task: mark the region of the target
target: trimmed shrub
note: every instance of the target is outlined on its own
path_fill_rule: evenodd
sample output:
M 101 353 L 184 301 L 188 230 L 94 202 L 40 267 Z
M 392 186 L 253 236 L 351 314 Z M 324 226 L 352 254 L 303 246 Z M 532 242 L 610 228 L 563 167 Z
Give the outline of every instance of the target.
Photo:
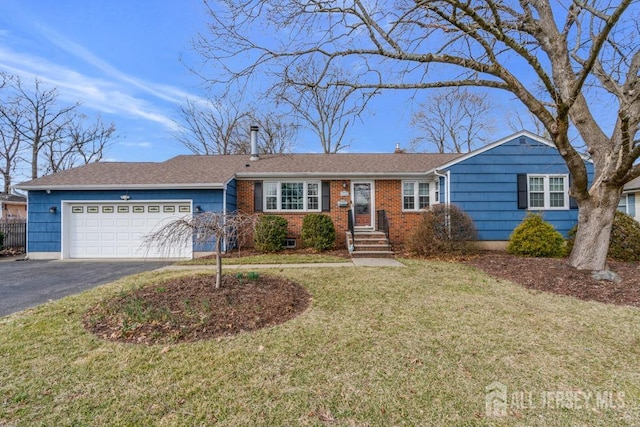
M 422 214 L 420 221 L 409 236 L 406 243 L 407 249 L 410 253 L 420 256 L 455 255 L 469 254 L 475 252 L 474 242 L 477 238 L 477 232 L 472 219 L 463 211 L 454 205 L 438 204 Z
M 620 211 L 616 211 L 613 221 L 609 248 L 608 253 L 608 257 L 617 261 L 636 262 L 640 261 L 640 224 L 630 216 Z M 577 230 L 577 224 L 568 232 L 567 247 L 567 254 L 572 250 Z
M 288 223 L 285 218 L 275 215 L 261 215 L 256 223 L 254 234 L 254 244 L 256 249 L 265 252 L 276 252 L 282 250 L 286 243 Z
M 323 251 L 334 247 L 336 234 L 334 225 L 332 220 L 328 215 L 312 213 L 305 216 L 303 219 L 301 234 L 302 242 L 305 247 L 311 247 L 319 251 Z
M 523 220 L 514 230 L 511 235 L 507 248 L 507 252 L 518 255 L 533 257 L 561 257 L 565 255 L 565 240 L 561 233 L 556 230 L 552 225 L 544 221 L 541 215 L 537 214 L 529 214 Z

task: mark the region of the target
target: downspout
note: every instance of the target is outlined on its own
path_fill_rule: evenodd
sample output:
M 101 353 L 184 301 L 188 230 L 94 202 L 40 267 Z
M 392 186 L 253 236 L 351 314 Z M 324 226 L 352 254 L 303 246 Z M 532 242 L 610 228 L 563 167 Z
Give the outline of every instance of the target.
M 223 204 L 222 215 L 223 227 L 226 227 L 227 216 L 227 185 L 226 182 L 223 188 Z M 222 242 L 222 248 L 223 252 L 227 253 L 227 244 L 226 240 Z
M 450 170 L 447 170 L 445 174 L 440 173 L 436 170 L 434 170 L 434 174 L 439 177 L 443 177 L 445 180 L 445 198 L 446 196 L 445 208 L 446 214 L 445 219 L 447 230 L 449 237 L 451 237 L 451 227 L 449 210 L 450 202 Z M 442 194 L 442 188 L 441 191 Z
M 450 175 L 450 170 L 447 170 L 445 175 L 441 173 L 434 169 L 433 173 L 437 176 L 444 178 L 445 178 L 445 190 L 446 188 L 445 194 L 446 200 L 446 204 L 450 204 L 450 189 L 449 185 Z

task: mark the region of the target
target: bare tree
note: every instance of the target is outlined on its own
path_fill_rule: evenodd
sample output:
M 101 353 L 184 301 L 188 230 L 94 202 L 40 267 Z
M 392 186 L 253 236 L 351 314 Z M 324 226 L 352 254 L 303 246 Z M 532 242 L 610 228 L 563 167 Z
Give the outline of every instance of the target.
M 173 248 L 194 244 L 213 244 L 216 251 L 216 288 L 221 287 L 222 269 L 222 258 L 225 245 L 238 244 L 247 236 L 251 234 L 255 226 L 257 215 L 253 214 L 232 213 L 228 214 L 213 212 L 205 212 L 191 216 L 187 216 L 169 222 L 160 228 L 145 236 L 142 244 L 148 248 L 157 247 L 161 252 L 169 254 Z
M 20 161 L 20 156 L 22 145 L 21 133 L 16 129 L 11 122 L 7 121 L 4 116 L 0 116 L 0 170 L 3 180 L 3 193 L 10 193 L 13 179 L 13 175 Z M 18 111 L 11 115 L 14 117 L 21 113 Z
M 297 132 L 297 126 L 293 123 L 287 122 L 285 115 L 271 114 L 260 114 L 247 110 L 242 110 L 240 102 L 230 102 L 228 97 L 226 101 L 213 99 L 195 101 L 190 99 L 181 108 L 181 120 L 179 124 L 182 129 L 176 136 L 179 141 L 193 153 L 203 155 L 250 154 L 250 146 L 249 129 L 251 125 L 258 125 L 261 131 L 258 137 L 259 151 L 264 154 L 290 152 Z
M 180 110 L 181 119 L 179 124 L 183 130 L 175 136 L 187 149 L 196 154 L 206 155 L 219 154 L 223 155 L 243 153 L 247 151 L 248 143 L 247 134 L 249 114 L 237 107 L 238 103 L 217 99 L 208 99 L 204 100 L 187 100 Z
M 308 61 L 303 64 L 297 64 L 293 67 L 285 68 L 281 80 L 268 91 L 269 95 L 278 103 L 287 105 L 306 127 L 317 135 L 324 153 L 336 153 L 349 145 L 345 141 L 345 135 L 349 127 L 364 108 L 368 99 L 371 95 L 346 86 L 326 85 L 322 81 L 341 80 L 349 80 L 347 73 L 341 69 L 328 70 L 313 61 Z
M 488 141 L 487 133 L 494 130 L 488 113 L 491 108 L 486 93 L 475 93 L 466 89 L 452 88 L 452 89 L 440 91 L 420 105 L 421 109 L 413 115 L 411 124 L 417 128 L 422 134 L 411 142 L 412 149 L 417 150 L 424 145 L 428 147 L 433 145 L 438 153 L 462 153 L 469 152 Z
M 280 154 L 292 152 L 298 133 L 298 125 L 288 120 L 287 115 L 274 113 L 270 114 L 260 114 L 252 113 L 252 123 L 254 123 L 259 127 L 258 142 L 260 152 L 266 154 Z
M 208 34 L 199 39 L 199 51 L 218 74 L 211 75 L 212 82 L 229 82 L 260 75 L 283 76 L 286 71 L 311 60 L 323 63 L 326 70 L 344 67 L 358 70 L 350 81 L 334 80 L 324 84 L 367 90 L 392 89 L 422 89 L 448 87 L 480 86 L 510 92 L 541 121 L 567 164 L 572 178 L 571 194 L 579 205 L 579 226 L 569 264 L 579 269 L 600 270 L 605 268 L 612 221 L 624 184 L 640 175 L 640 146 L 638 138 L 640 118 L 640 54 L 638 4 L 632 0 L 573 0 L 569 4 L 547 0 L 477 0 L 424 0 L 393 2 L 353 0 L 348 2 L 305 0 L 258 0 L 241 2 L 223 0 L 208 3 L 211 22 Z M 569 139 L 570 122 L 575 126 L 587 146 L 596 173 L 589 183 L 585 161 Z M 595 96 L 606 100 L 606 110 L 617 112 L 616 117 L 607 121 L 607 115 L 597 111 L 603 103 L 590 102 Z
M 100 117 L 91 125 L 85 126 L 83 122 L 88 118 L 84 115 L 75 115 L 64 128 L 60 129 L 61 135 L 58 137 L 48 138 L 42 149 L 46 161 L 43 167 L 44 174 L 55 173 L 88 163 L 101 161 L 107 148 L 114 140 L 115 125 L 111 123 L 108 127 L 103 123 Z
M 11 76 L 5 76 L 10 93 L 0 104 L 0 116 L 9 123 L 12 128 L 20 134 L 30 153 L 31 179 L 39 177 L 40 167 L 39 161 L 41 151 L 45 145 L 53 144 L 57 138 L 62 138 L 64 128 L 70 124 L 71 114 L 80 104 L 58 107 L 58 90 L 45 88 L 37 78 L 34 83 L 33 91 L 27 89 L 19 77 Z
M 43 174 L 56 172 L 79 165 L 101 160 L 105 150 L 114 137 L 115 125 L 105 126 L 99 117 L 94 124 L 85 125 L 86 116 L 78 112 L 79 103 L 63 106 L 58 106 L 58 93 L 56 89 L 46 89 L 37 78 L 32 88 L 24 84 L 19 77 L 2 74 L 7 84 L 0 90 L 0 124 L 2 143 L 0 157 L 3 161 L 2 170 L 5 188 L 9 187 L 12 179 L 10 175 L 19 163 L 25 163 L 30 166 L 32 180 Z
M 506 123 L 513 132 L 518 132 L 524 129 L 531 129 L 534 133 L 547 139 L 551 139 L 551 136 L 540 120 L 529 112 L 528 117 L 524 118 L 520 112 L 511 110 L 506 113 Z

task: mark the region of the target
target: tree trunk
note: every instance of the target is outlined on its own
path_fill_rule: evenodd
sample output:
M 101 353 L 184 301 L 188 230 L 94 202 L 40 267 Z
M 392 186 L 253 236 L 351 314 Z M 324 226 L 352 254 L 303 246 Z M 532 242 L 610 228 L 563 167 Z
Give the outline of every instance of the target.
M 9 172 L 4 172 L 3 175 L 4 183 L 4 187 L 3 192 L 9 194 L 11 193 L 11 176 Z M 7 171 L 11 170 L 9 169 L 11 168 L 7 167 Z
M 590 270 L 594 271 L 605 270 L 610 239 L 612 223 L 617 207 L 622 189 L 601 184 L 589 198 L 579 203 L 578 227 L 573 248 L 569 258 L 569 264 L 579 270 Z
M 215 289 L 219 289 L 221 285 L 222 271 L 222 238 L 217 238 L 216 241 L 216 284 Z

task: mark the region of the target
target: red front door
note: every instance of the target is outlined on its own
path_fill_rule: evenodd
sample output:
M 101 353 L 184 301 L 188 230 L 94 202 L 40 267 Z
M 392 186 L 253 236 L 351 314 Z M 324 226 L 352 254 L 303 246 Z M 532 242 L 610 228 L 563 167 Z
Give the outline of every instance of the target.
M 362 227 L 367 227 L 372 225 L 371 214 L 372 210 L 371 195 L 371 190 L 372 186 L 371 183 L 353 183 L 354 201 L 353 203 L 355 226 Z

